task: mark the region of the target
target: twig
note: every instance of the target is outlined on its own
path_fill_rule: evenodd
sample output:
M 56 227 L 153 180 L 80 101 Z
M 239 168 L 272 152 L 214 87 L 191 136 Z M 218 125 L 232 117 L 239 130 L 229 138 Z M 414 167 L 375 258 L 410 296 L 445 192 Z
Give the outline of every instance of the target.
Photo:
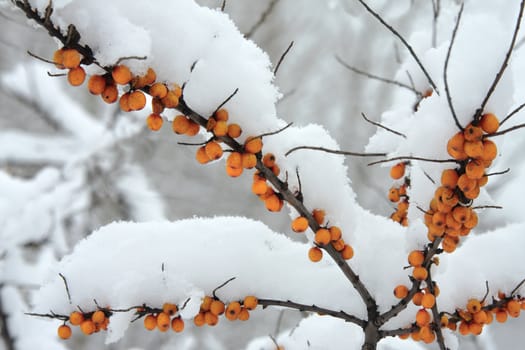
M 525 127 L 525 123 L 521 124 L 519 124 L 501 131 L 496 132 L 491 134 L 488 134 L 484 135 L 484 138 L 493 137 L 503 135 L 507 133 L 515 130 L 520 129 Z
M 512 39 L 508 49 L 504 60 L 497 74 L 480 106 L 476 111 L 473 117 L 474 121 L 478 121 L 481 116 L 488 101 L 492 94 L 495 90 L 498 84 L 506 69 L 514 48 L 514 47 L 520 27 L 524 9 L 525 5 L 525 0 L 522 0 L 518 16 L 516 22 Z
M 117 65 L 121 63 L 122 61 L 127 60 L 133 59 L 138 60 L 146 60 L 147 58 L 147 56 L 126 56 L 118 59 L 115 65 Z
M 217 287 L 212 291 L 212 294 L 215 299 L 219 299 L 216 295 L 217 290 L 225 286 L 232 281 L 236 279 L 236 277 L 232 277 Z
M 503 207 L 502 206 L 492 205 L 483 205 L 481 206 L 473 206 L 472 209 L 503 209 Z
M 289 52 L 293 46 L 294 45 L 294 41 L 291 41 L 289 45 L 285 51 L 283 53 L 278 61 L 278 62 L 273 72 L 274 74 L 274 76 L 276 76 L 279 68 L 284 59 Z
M 39 56 L 35 54 L 28 50 L 26 51 L 28 55 L 41 61 L 47 63 L 55 65 L 56 63 L 52 61 Z
M 503 119 L 500 123 L 500 128 L 502 124 L 503 124 L 514 115 L 520 111 L 524 106 L 525 108 L 525 103 L 523 103 L 516 108 Z
M 205 141 L 198 143 L 181 142 L 177 142 L 178 145 L 189 146 L 201 146 L 205 145 L 210 141 L 208 140 L 206 141 Z
M 63 77 L 68 75 L 65 73 L 52 73 L 48 71 L 47 74 L 50 77 Z
M 435 325 L 434 330 L 436 334 L 437 342 L 441 350 L 447 350 L 444 337 L 441 328 L 439 324 L 440 320 L 439 311 L 438 313 L 437 299 L 431 309 Z M 428 276 L 426 280 L 427 285 L 431 294 L 435 295 L 435 291 L 434 284 L 432 280 L 430 268 L 427 268 Z
M 411 55 L 414 59 L 426 77 L 429 83 L 439 96 L 439 93 L 436 85 L 423 65 L 410 44 L 406 41 L 402 35 L 390 25 L 377 13 L 368 6 L 364 0 L 356 0 L 364 6 L 366 10 L 384 26 L 393 34 L 399 39 L 400 39 L 403 44 L 409 51 Z
M 226 1 L 228 0 L 223 0 L 221 7 L 221 12 L 224 12 L 226 4 Z
M 406 139 L 407 137 L 406 135 L 402 133 L 389 128 L 377 122 L 375 122 L 367 118 L 365 114 L 362 111 L 361 115 L 365 120 L 366 121 L 373 125 L 383 129 L 390 132 L 394 134 L 402 137 Z
M 420 95 L 420 92 L 413 87 L 398 81 L 378 76 L 368 72 L 361 70 L 350 65 L 346 62 L 342 60 L 337 54 L 335 57 L 338 62 L 344 67 L 349 70 L 355 73 L 366 77 L 375 80 L 407 89 L 413 92 L 417 95 Z
M 490 289 L 489 288 L 489 284 L 487 280 L 485 282 L 486 291 L 484 297 L 480 300 L 481 304 L 484 304 L 484 302 L 488 296 L 489 294 Z
M 336 311 L 314 305 L 309 305 L 293 302 L 289 300 L 285 301 L 281 300 L 267 299 L 258 299 L 259 304 L 265 308 L 269 306 L 277 306 L 286 307 L 291 309 L 295 309 L 301 311 L 306 311 L 329 315 L 333 317 L 345 320 L 345 321 L 353 323 L 363 328 L 365 327 L 366 321 L 342 311 Z
M 321 151 L 329 153 L 344 155 L 350 156 L 367 157 L 381 157 L 386 156 L 386 153 L 360 153 L 356 152 L 344 151 L 328 149 L 323 147 L 311 146 L 298 146 L 289 150 L 285 153 L 285 157 L 292 153 L 298 150 L 304 149 L 311 150 Z
M 72 304 L 72 302 L 70 292 L 67 281 L 65 277 L 62 273 L 59 273 L 59 275 L 63 281 L 64 283 L 68 298 L 69 303 Z
M 464 4 L 461 4 L 460 8 L 453 31 L 450 43 L 448 49 L 443 72 L 443 76 L 447 101 L 450 110 L 456 124 L 460 131 L 464 130 L 458 119 L 453 105 L 448 83 L 448 66 L 451 54 L 452 49 L 457 33 L 462 14 L 464 8 Z
M 272 13 L 275 6 L 279 0 L 271 0 L 268 6 L 259 19 L 251 28 L 245 35 L 245 37 L 250 38 L 252 37 L 255 32 L 266 20 L 268 16 Z
M 257 137 L 262 137 L 275 135 L 279 133 L 280 133 L 288 128 L 293 125 L 293 122 L 291 122 L 287 124 L 287 125 L 280 129 L 272 132 L 269 132 L 258 135 Z
M 240 88 L 236 88 L 233 93 L 228 96 L 215 110 L 213 114 L 219 110 L 228 102 L 238 93 L 239 89 Z
M 398 156 L 400 157 L 396 157 L 382 160 L 369 163 L 368 166 L 376 165 L 379 164 L 384 163 L 401 160 L 416 160 L 429 162 L 440 163 L 450 163 L 448 162 L 458 163 L 458 161 L 454 159 L 433 159 L 421 157 L 411 156 Z
M 520 289 L 525 282 L 525 279 L 524 279 L 512 290 L 510 295 L 513 296 L 514 296 L 516 292 Z
M 502 175 L 507 173 L 510 172 L 510 168 L 507 168 L 506 170 L 498 172 L 491 173 L 484 175 L 487 176 Z

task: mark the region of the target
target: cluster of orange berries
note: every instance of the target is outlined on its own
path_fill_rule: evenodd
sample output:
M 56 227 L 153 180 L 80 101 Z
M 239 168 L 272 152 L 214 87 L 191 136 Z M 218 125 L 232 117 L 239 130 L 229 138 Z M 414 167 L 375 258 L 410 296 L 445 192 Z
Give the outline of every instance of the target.
M 107 330 L 111 313 L 108 309 L 100 309 L 93 312 L 85 313 L 77 311 L 71 312 L 68 319 L 69 323 L 73 326 L 78 326 L 83 334 L 88 335 L 98 332 L 102 330 Z M 62 339 L 69 339 L 72 334 L 72 330 L 70 326 L 64 323 L 63 325 L 59 326 L 57 332 L 58 336 Z
M 525 310 L 525 300 L 518 298 L 508 298 L 503 294 L 499 292 L 499 299 L 504 301 L 503 303 L 499 302 L 494 303 L 499 306 L 489 305 L 485 306 L 483 301 L 476 299 L 469 299 L 465 309 L 458 309 L 452 319 L 443 314 L 441 323 L 442 327 L 447 327 L 452 330 L 458 330 L 463 335 L 468 335 L 470 334 L 477 335 L 481 334 L 484 325 L 491 324 L 494 319 L 498 322 L 502 323 L 506 322 L 509 316 L 515 318 L 519 317 L 521 310 Z
M 271 185 L 268 184 L 267 180 L 263 174 L 258 171 L 256 171 L 253 176 L 253 181 L 251 189 L 253 193 L 259 197 L 259 199 L 265 203 L 265 206 L 269 211 L 276 212 L 280 211 L 282 208 L 284 203 L 282 198 L 280 194 L 275 192 Z M 274 175 L 278 176 L 280 173 L 280 169 L 276 162 L 275 156 L 271 153 L 266 153 L 262 158 L 262 162 L 264 166 L 270 169 Z
M 211 326 L 215 326 L 219 321 L 219 316 L 224 315 L 228 320 L 232 321 L 239 320 L 244 321 L 248 320 L 250 316 L 249 311 L 254 310 L 258 305 L 258 299 L 254 296 L 246 296 L 243 301 L 233 301 L 227 304 L 211 296 L 205 296 L 201 304 L 199 313 L 194 318 L 194 324 L 199 327 L 206 325 Z
M 162 311 L 149 313 L 144 317 L 144 326 L 147 330 L 152 331 L 156 329 L 162 332 L 166 332 L 171 328 L 173 331 L 178 333 L 183 331 L 185 324 L 183 319 L 178 314 L 179 309 L 177 305 L 172 303 L 163 303 Z M 141 313 L 145 311 L 139 308 L 136 312 Z
M 472 201 L 479 196 L 481 186 L 487 185 L 488 177 L 485 172 L 497 155 L 497 147 L 493 142 L 484 137 L 496 132 L 499 126 L 499 121 L 494 114 L 489 113 L 483 115 L 478 123 L 472 123 L 466 126 L 464 130 L 457 133 L 448 141 L 447 148 L 448 153 L 456 160 L 460 161 L 460 167 L 456 169 L 445 169 L 441 176 L 441 185 L 435 192 L 434 197 L 431 201 L 430 208 L 425 215 L 425 223 L 428 228 L 428 237 L 430 241 L 434 241 L 436 237 L 443 237 L 442 246 L 444 251 L 450 253 L 455 250 L 459 241 L 459 237 L 468 235 L 478 222 L 478 217 L 471 207 Z
M 399 223 L 403 226 L 408 226 L 408 218 L 407 218 L 409 203 L 409 199 L 407 195 L 407 189 L 409 180 L 406 176 L 402 185 L 398 186 L 394 186 L 390 188 L 388 195 L 389 200 L 394 203 L 397 203 L 397 207 L 395 212 L 391 214 L 390 218 L 394 221 Z M 391 167 L 390 172 L 391 179 L 398 180 L 405 176 L 406 162 L 401 162 Z
M 105 102 L 110 104 L 118 101 L 122 111 L 126 112 L 142 110 L 146 105 L 147 100 L 143 90 L 152 96 L 152 112 L 146 120 L 148 127 L 155 132 L 162 127 L 163 121 L 161 114 L 165 108 L 177 108 L 182 92 L 181 87 L 175 84 L 170 88 L 164 83 L 156 82 L 156 73 L 150 67 L 143 76 L 135 76 L 126 65 L 120 64 L 110 68 L 111 72 L 100 75 L 96 74 L 91 76 L 88 81 L 88 89 L 91 94 L 100 96 Z M 76 86 L 82 85 L 87 77 L 85 71 L 80 65 L 83 56 L 75 49 L 63 48 L 54 52 L 53 61 L 59 69 L 68 69 L 68 80 L 71 85 Z M 188 120 L 186 131 L 182 132 L 191 135 L 197 134 L 199 128 L 197 124 Z M 129 90 L 119 95 L 118 85 L 128 86 Z M 178 132 L 180 126 L 174 127 L 174 131 Z
M 321 260 L 323 256 L 323 252 L 321 248 L 325 246 L 331 245 L 334 249 L 340 253 L 343 259 L 348 260 L 352 258 L 354 254 L 353 248 L 350 245 L 346 244 L 343 238 L 341 229 L 337 226 L 331 226 L 325 225 L 317 230 L 315 233 L 314 240 L 316 246 L 310 248 L 308 253 L 309 259 L 313 262 L 317 262 Z M 300 233 L 305 232 L 309 226 L 308 218 L 300 216 L 292 220 L 291 227 L 294 232 Z M 312 213 L 313 218 L 315 219 L 318 225 L 323 225 L 325 220 L 325 212 L 321 209 L 314 209 Z

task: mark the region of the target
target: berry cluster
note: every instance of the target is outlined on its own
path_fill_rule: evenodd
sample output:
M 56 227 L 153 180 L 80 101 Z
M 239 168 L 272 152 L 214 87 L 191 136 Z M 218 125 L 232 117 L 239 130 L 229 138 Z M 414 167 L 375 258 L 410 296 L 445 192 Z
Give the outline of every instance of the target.
M 164 303 L 162 309 L 163 310 L 155 310 L 156 312 L 152 312 L 146 313 L 144 319 L 143 323 L 145 328 L 150 331 L 157 329 L 162 332 L 166 332 L 171 328 L 173 331 L 178 333 L 183 331 L 185 324 L 183 320 L 178 313 L 179 309 L 177 305 L 172 303 Z M 137 309 L 137 313 L 142 314 L 146 312 L 143 308 Z
M 219 321 L 219 316 L 224 315 L 224 317 L 231 321 L 239 320 L 244 321 L 248 320 L 250 316 L 249 311 L 254 310 L 258 305 L 258 299 L 253 296 L 246 296 L 243 301 L 233 301 L 227 304 L 216 298 L 209 296 L 205 296 L 201 304 L 199 313 L 194 318 L 194 324 L 199 327 L 204 326 L 202 325 L 215 326 Z
M 394 186 L 390 188 L 388 195 L 389 200 L 394 203 L 397 203 L 397 207 L 395 212 L 391 214 L 390 218 L 394 221 L 399 223 L 403 226 L 408 226 L 408 218 L 407 218 L 409 203 L 409 198 L 407 194 L 407 189 L 409 185 L 409 178 L 405 177 L 406 165 L 408 163 L 402 162 L 391 167 L 390 171 L 390 175 L 392 179 L 397 180 L 404 178 L 403 184 L 399 186 Z
M 85 313 L 78 311 L 74 311 L 69 315 L 68 320 L 71 326 L 78 326 L 83 334 L 88 335 L 107 329 L 109 322 L 109 318 L 113 313 L 107 308 Z M 72 331 L 71 327 L 65 323 L 58 327 L 57 334 L 62 339 L 68 339 L 72 336 Z

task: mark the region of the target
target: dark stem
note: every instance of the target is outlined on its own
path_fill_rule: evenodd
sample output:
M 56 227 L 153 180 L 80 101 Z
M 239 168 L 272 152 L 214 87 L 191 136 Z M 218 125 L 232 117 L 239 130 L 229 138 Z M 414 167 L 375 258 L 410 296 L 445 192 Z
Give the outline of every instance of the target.
M 394 134 L 402 137 L 406 139 L 407 137 L 406 135 L 402 133 L 389 128 L 381 124 L 368 119 L 364 113 L 361 113 L 362 117 L 369 123 L 380 128 L 381 128 Z
M 294 41 L 291 41 L 289 45 L 285 51 L 283 53 L 278 61 L 278 62 L 274 70 L 274 76 L 278 74 L 277 73 L 284 59 L 289 52 L 293 46 L 294 45 Z
M 386 156 L 386 153 L 360 153 L 356 152 L 344 151 L 328 149 L 323 147 L 311 146 L 298 146 L 289 150 L 285 153 L 285 157 L 292 153 L 298 150 L 304 149 L 309 150 L 323 151 L 324 152 L 342 155 L 352 156 L 365 157 L 381 157 Z
M 368 166 L 376 165 L 379 164 L 384 163 L 401 160 L 416 160 L 429 162 L 440 163 L 450 163 L 448 162 L 458 163 L 458 161 L 454 159 L 434 159 L 421 157 L 411 156 L 398 156 L 400 157 L 396 157 L 382 160 L 369 163 Z
M 245 37 L 250 38 L 253 36 L 253 35 L 266 20 L 267 18 L 272 12 L 275 6 L 279 0 L 271 0 L 268 6 L 259 19 L 245 35 Z
M 524 107 L 525 107 L 525 103 L 523 103 L 516 108 L 500 122 L 500 126 L 506 122 L 509 119 L 516 114 Z

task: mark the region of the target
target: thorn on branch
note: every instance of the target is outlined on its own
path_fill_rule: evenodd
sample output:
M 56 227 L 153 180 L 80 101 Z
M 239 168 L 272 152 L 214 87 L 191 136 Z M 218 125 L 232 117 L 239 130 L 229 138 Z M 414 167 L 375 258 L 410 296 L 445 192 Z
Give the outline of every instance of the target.
M 225 286 L 232 281 L 236 279 L 236 277 L 232 277 L 217 287 L 212 291 L 212 296 L 213 294 L 214 299 L 220 299 L 216 296 L 216 292 L 221 288 Z
M 285 51 L 283 53 L 278 61 L 278 62 L 274 70 L 274 75 L 275 77 L 277 73 L 281 64 L 286 56 L 289 52 L 294 44 L 294 41 L 291 41 L 289 45 Z
M 61 273 L 59 273 L 59 275 L 63 281 L 65 286 L 66 291 L 69 303 L 72 304 L 72 302 L 70 292 L 68 285 L 67 280 L 63 274 Z
M 383 129 L 394 134 L 402 137 L 406 139 L 407 137 L 406 135 L 402 133 L 389 128 L 381 124 L 368 119 L 364 113 L 361 113 L 361 116 L 369 123 L 373 125 Z

